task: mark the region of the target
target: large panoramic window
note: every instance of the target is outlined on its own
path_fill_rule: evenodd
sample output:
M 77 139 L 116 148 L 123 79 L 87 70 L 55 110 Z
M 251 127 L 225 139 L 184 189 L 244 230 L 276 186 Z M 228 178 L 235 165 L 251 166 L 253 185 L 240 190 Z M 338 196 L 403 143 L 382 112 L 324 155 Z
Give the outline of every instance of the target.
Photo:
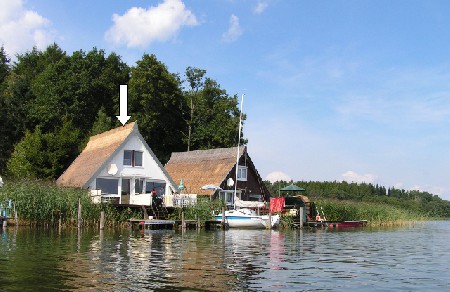
M 238 166 L 238 169 L 237 180 L 242 181 L 247 181 L 247 167 L 245 166 Z
M 146 184 L 146 191 L 147 193 L 151 193 L 154 189 L 156 192 L 157 196 L 161 196 L 165 194 L 165 189 L 166 185 L 165 182 L 147 181 Z
M 101 190 L 102 195 L 105 195 L 118 194 L 118 179 L 111 179 L 101 178 L 97 178 L 96 181 L 96 188 L 97 190 Z
M 143 166 L 143 153 L 142 151 L 128 150 L 124 150 L 124 154 L 123 163 L 124 166 L 130 166 L 134 167 L 136 166 L 140 167 Z

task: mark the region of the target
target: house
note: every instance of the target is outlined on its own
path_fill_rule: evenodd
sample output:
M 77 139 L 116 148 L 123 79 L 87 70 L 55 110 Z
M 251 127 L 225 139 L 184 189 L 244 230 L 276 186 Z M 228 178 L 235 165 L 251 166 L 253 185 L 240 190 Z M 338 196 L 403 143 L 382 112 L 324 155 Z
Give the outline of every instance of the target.
M 234 195 L 235 189 L 238 200 L 245 201 L 268 202 L 270 195 L 265 185 L 247 152 L 247 146 L 239 147 L 239 154 L 238 147 L 214 149 L 172 153 L 169 161 L 165 166 L 165 168 L 175 182 L 180 182 L 183 186 L 185 190 L 180 193 L 188 196 L 192 199 L 198 196 L 208 196 L 211 198 L 217 198 L 227 203 L 228 207 L 232 208 L 236 204 Z M 236 161 L 239 160 L 238 166 L 237 179 L 236 176 Z M 177 205 L 177 201 L 173 204 Z
M 148 206 L 157 198 L 162 199 L 169 198 L 176 191 L 176 187 L 172 180 L 139 132 L 137 123 L 134 122 L 91 137 L 86 147 L 61 176 L 57 179 L 57 185 L 89 189 L 98 196 L 97 201 L 111 201 L 117 204 L 139 205 Z

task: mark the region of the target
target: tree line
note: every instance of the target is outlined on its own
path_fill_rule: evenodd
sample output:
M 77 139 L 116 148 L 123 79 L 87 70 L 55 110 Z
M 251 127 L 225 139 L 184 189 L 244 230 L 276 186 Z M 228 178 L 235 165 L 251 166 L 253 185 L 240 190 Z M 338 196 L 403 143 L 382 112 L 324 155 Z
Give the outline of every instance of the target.
M 450 201 L 444 200 L 437 196 L 425 191 L 397 189 L 393 187 L 389 188 L 384 187 L 377 184 L 348 182 L 344 181 L 340 182 L 336 181 L 329 182 L 311 181 L 297 181 L 294 184 L 305 189 L 305 191 L 295 193 L 308 196 L 313 201 L 315 200 L 328 199 L 344 201 L 356 201 L 380 203 L 395 206 L 404 209 L 408 209 L 422 214 L 429 217 L 450 218 Z M 265 181 L 269 191 L 273 197 L 292 195 L 292 193 L 280 191 L 282 188 L 290 184 L 291 182 L 280 181 L 273 183 Z
M 87 52 L 81 50 L 68 54 L 55 43 L 43 50 L 33 49 L 17 56 L 13 63 L 4 48 L 0 48 L 0 119 L 1 123 L 0 156 L 0 174 L 15 177 L 54 179 L 58 177 L 84 148 L 90 136 L 121 126 L 115 116 L 119 114 L 119 87 L 123 84 L 128 84 L 128 112 L 131 117 L 130 121 L 138 121 L 141 134 L 162 163 L 167 162 L 172 152 L 235 146 L 238 141 L 238 129 L 240 114 L 237 96 L 228 94 L 217 81 L 207 76 L 206 70 L 188 66 L 183 74 L 169 72 L 168 67 L 152 54 L 145 54 L 133 66 L 129 66 L 115 53 L 106 54 L 104 50 L 94 48 Z

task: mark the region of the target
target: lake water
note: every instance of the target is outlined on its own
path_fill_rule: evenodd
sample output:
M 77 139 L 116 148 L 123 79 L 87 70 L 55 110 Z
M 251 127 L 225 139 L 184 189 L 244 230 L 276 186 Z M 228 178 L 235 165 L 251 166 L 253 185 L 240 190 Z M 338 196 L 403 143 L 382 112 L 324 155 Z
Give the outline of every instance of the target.
M 106 230 L 101 233 L 95 230 L 82 230 L 80 235 L 75 228 L 66 230 L 19 228 L 9 227 L 0 234 L 0 291 L 53 291 L 57 290 L 102 291 L 450 291 L 450 222 L 439 221 L 422 223 L 399 228 L 380 229 L 368 228 L 339 231 L 333 231 L 324 229 L 275 231 L 266 230 L 188 231 L 157 230 L 147 231 L 143 236 L 138 232 Z

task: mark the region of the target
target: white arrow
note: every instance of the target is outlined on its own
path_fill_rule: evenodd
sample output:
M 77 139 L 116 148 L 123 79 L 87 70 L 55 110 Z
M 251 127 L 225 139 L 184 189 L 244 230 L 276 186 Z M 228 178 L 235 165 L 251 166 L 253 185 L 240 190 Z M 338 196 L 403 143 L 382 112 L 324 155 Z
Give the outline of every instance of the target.
M 120 93 L 119 112 L 119 116 L 116 116 L 118 119 L 122 124 L 124 126 L 130 118 L 131 117 L 127 115 L 127 85 L 120 85 Z

